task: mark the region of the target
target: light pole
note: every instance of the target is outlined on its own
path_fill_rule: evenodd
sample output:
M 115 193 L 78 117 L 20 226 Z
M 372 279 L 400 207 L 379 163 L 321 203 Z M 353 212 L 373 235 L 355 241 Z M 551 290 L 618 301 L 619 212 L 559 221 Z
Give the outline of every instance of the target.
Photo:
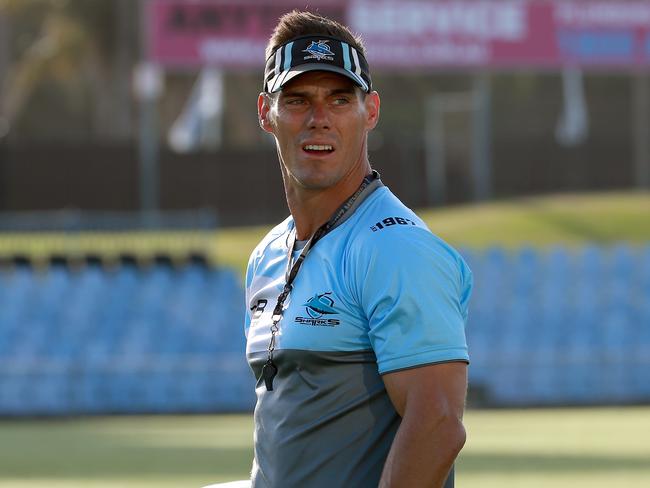
M 159 67 L 151 63 L 143 62 L 136 69 L 134 79 L 135 91 L 139 101 L 140 113 L 138 152 L 139 156 L 139 176 L 140 210 L 144 216 L 152 215 L 158 212 L 160 203 L 159 190 L 159 147 L 160 135 L 157 106 L 158 100 L 163 90 L 163 76 Z

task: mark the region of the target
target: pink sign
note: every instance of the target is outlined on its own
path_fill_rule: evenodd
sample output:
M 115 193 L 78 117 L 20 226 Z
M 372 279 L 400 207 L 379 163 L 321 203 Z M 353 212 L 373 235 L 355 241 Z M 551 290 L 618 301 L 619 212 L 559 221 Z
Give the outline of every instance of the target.
M 207 64 L 228 68 L 263 68 L 265 57 L 265 48 L 269 37 L 280 16 L 287 12 L 305 5 L 295 0 L 256 1 L 252 0 L 149 0 L 146 11 L 147 27 L 147 51 L 150 59 L 168 67 L 194 67 Z M 344 3 L 339 0 L 316 0 L 309 3 L 323 14 L 336 19 L 343 20 L 345 10 Z
M 473 66 L 491 64 L 498 62 L 508 62 L 523 53 L 527 58 L 544 56 L 545 43 L 534 43 L 531 9 L 537 5 L 519 1 L 445 1 L 433 2 L 403 1 L 399 2 L 382 0 L 372 2 L 358 0 L 350 5 L 349 19 L 352 27 L 362 33 L 367 44 L 369 62 L 374 66 L 424 67 L 431 66 Z M 539 22 L 544 22 L 547 13 L 542 9 L 538 12 Z
M 407 68 L 438 67 L 556 67 L 568 64 L 605 67 L 647 65 L 650 61 L 650 1 L 530 0 L 479 0 L 424 2 L 408 0 L 398 2 L 385 0 L 376 1 L 356 0 L 350 6 L 348 18 L 353 28 L 363 33 L 368 49 L 368 57 L 371 65 Z
M 559 67 L 567 64 L 600 67 L 638 67 L 650 65 L 650 0 L 443 0 L 432 2 L 413 0 L 311 0 L 309 6 L 325 15 L 344 21 L 363 36 L 371 67 L 411 69 L 460 67 Z M 304 8 L 304 3 L 291 0 L 150 0 L 147 7 L 149 57 L 162 65 L 176 67 L 210 64 L 230 68 L 261 68 L 264 62 L 264 50 L 271 31 L 282 14 L 295 8 Z

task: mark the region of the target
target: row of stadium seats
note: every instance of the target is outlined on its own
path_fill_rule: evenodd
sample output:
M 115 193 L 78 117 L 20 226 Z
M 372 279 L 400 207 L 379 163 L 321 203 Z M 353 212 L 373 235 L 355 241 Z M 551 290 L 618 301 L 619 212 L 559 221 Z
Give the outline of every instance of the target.
M 620 245 L 609 248 L 591 246 L 573 250 L 559 247 L 543 252 L 528 247 L 509 253 L 497 248 L 480 253 L 465 250 L 463 254 L 473 271 L 475 282 L 475 293 L 472 299 L 467 334 L 471 357 L 470 382 L 479 401 L 492 405 L 545 405 L 650 402 L 650 272 L 650 246 L 638 247 Z
M 33 257 L 29 255 L 17 253 L 5 254 L 0 254 L 0 269 L 14 266 L 26 268 L 62 267 L 72 270 L 82 268 L 86 266 L 96 266 L 109 269 L 118 267 L 122 265 L 142 267 L 156 266 L 181 267 L 187 264 L 200 265 L 207 265 L 211 258 L 207 253 L 199 251 L 168 253 L 145 253 L 115 252 L 111 254 L 103 255 L 95 253 L 86 253 L 80 252 L 72 255 L 58 254 L 54 253 L 46 256 Z
M 93 264 L 79 269 L 55 262 L 46 271 L 22 264 L 0 271 L 0 414 L 21 415 L 88 413 L 197 412 L 250 410 L 254 401 L 254 381 L 246 361 L 242 327 L 244 298 L 240 280 L 232 271 L 210 267 L 207 263 L 196 260 L 180 268 L 164 263 L 143 267 L 131 261 L 111 269 Z
M 0 384 L 0 412 L 4 415 L 48 415 L 134 413 L 206 413 L 218 411 L 243 411 L 252 409 L 254 394 L 250 371 L 244 370 L 241 364 L 242 355 L 230 353 L 216 358 L 202 358 L 190 357 L 182 361 L 169 361 L 162 358 L 151 357 L 145 362 L 134 363 L 127 361 L 120 363 L 120 358 L 90 367 L 79 367 L 75 369 L 68 364 L 50 362 L 10 367 L 2 373 Z
M 194 344 L 193 352 L 215 353 L 241 343 L 239 330 L 234 328 L 232 322 L 241 323 L 243 299 L 240 282 L 230 271 L 213 272 L 202 266 L 188 266 L 177 272 L 165 266 L 141 270 L 127 265 L 114 272 L 105 272 L 99 267 L 88 267 L 72 274 L 65 268 L 53 267 L 46 273 L 34 274 L 31 270 L 18 268 L 11 273 L 3 273 L 0 277 L 0 321 L 5 340 L 0 343 L 0 356 L 41 357 L 61 357 L 84 361 L 102 358 L 101 348 L 107 353 L 128 352 L 133 354 L 164 353 L 185 353 L 187 341 Z
M 234 273 L 196 261 L 178 267 L 161 262 L 145 267 L 127 261 L 114 268 L 94 263 L 72 268 L 63 262 L 51 262 L 47 269 L 35 269 L 21 262 L 0 268 L 0 414 L 16 415 L 94 413 L 250 411 L 254 403 L 254 380 L 244 358 L 243 315 L 244 296 L 240 280 Z M 467 332 L 472 362 L 470 369 L 470 392 L 477 405 L 554 405 L 650 402 L 650 247 L 619 246 L 611 248 L 554 249 L 546 251 L 525 248 L 512 253 L 499 249 L 462 251 L 474 273 L 475 286 Z

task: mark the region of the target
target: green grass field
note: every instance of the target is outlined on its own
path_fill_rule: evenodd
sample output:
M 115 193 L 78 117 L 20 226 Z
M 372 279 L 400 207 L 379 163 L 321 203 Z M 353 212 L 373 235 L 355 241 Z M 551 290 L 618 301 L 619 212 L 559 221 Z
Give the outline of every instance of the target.
M 176 416 L 108 417 L 59 420 L 38 420 L 0 421 L 0 486 L 20 488 L 199 487 L 206 483 L 246 478 L 252 457 L 252 418 L 248 415 L 224 415 L 220 416 Z M 466 417 L 468 442 L 458 462 L 456 486 L 460 488 L 548 487 L 597 488 L 650 486 L 650 407 L 525 410 L 468 410 Z

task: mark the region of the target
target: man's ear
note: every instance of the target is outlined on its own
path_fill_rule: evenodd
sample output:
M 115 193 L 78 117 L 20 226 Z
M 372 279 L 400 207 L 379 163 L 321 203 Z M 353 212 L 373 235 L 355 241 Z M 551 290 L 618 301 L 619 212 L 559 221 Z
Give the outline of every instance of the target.
M 269 117 L 271 108 L 272 100 L 270 96 L 266 92 L 261 92 L 258 97 L 258 101 L 257 105 L 258 111 L 258 119 L 260 127 L 265 131 L 271 133 L 273 132 L 273 126 L 271 122 Z
M 370 130 L 374 129 L 378 123 L 380 110 L 380 100 L 378 92 L 374 91 L 366 95 L 364 102 L 366 107 L 367 117 L 367 129 Z

